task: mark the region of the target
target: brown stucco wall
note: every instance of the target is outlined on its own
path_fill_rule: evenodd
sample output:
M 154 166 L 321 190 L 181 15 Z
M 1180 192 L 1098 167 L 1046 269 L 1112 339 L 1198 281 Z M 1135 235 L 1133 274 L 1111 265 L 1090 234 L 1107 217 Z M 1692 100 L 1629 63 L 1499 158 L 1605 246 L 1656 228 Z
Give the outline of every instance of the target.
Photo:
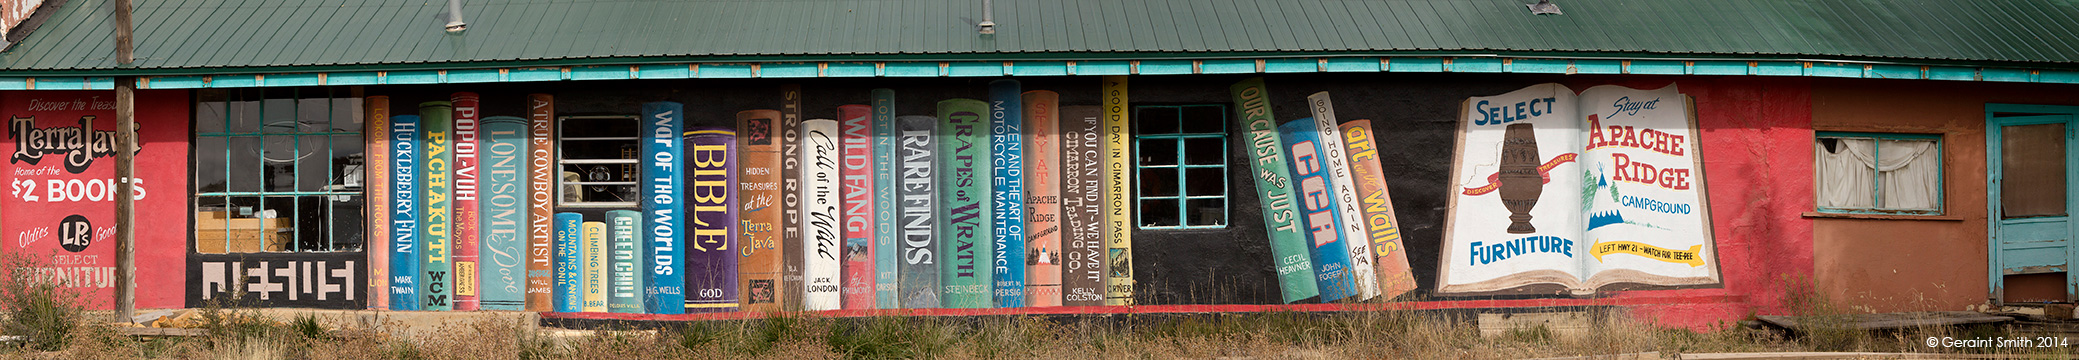
M 1945 215 L 1928 217 L 1899 217 L 1895 219 L 1851 219 L 1807 216 L 1813 223 L 1814 284 L 1820 293 L 1857 311 L 1880 312 L 1931 310 L 1962 310 L 1988 302 L 1987 177 L 1985 135 L 1985 103 L 2079 105 L 2079 86 L 1932 81 L 1827 79 L 1812 81 L 1812 115 L 1814 131 L 1838 131 L 1942 134 Z

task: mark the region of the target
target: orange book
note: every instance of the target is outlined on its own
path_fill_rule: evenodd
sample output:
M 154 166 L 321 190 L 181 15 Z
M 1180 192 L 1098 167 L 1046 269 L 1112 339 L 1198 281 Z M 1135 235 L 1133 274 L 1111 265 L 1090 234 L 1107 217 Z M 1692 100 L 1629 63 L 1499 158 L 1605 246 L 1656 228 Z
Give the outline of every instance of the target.
M 739 219 L 741 227 L 738 231 L 739 293 L 742 311 L 766 312 L 781 311 L 786 303 L 780 291 L 783 268 L 782 249 L 787 246 L 781 237 L 781 151 L 779 142 L 781 113 L 775 110 L 748 110 L 737 113 L 737 138 L 740 154 L 738 172 Z
M 1416 285 L 1412 274 L 1398 222 L 1379 159 L 1379 151 L 1372 133 L 1369 120 L 1355 120 L 1340 124 L 1340 132 L 1348 154 L 1348 164 L 1357 189 L 1358 203 L 1367 232 L 1365 236 L 1354 238 L 1370 240 L 1381 299 L 1391 299 L 1414 289 Z

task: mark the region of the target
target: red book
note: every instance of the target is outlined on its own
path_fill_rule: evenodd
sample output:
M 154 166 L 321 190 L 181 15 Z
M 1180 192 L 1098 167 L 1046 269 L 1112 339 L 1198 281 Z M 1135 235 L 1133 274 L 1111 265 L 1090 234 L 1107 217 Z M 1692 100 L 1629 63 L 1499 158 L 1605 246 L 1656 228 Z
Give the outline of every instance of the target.
M 842 155 L 841 182 L 843 204 L 841 209 L 845 235 L 842 255 L 841 296 L 843 309 L 876 309 L 875 285 L 876 281 L 874 203 L 875 196 L 871 106 L 854 104 L 840 106 Z
M 455 157 L 452 220 L 453 237 L 451 241 L 454 269 L 452 273 L 455 299 L 453 311 L 479 310 L 479 299 L 477 265 L 479 256 L 478 245 L 478 189 L 479 95 L 468 92 L 459 92 L 452 95 L 454 142 L 452 146 Z

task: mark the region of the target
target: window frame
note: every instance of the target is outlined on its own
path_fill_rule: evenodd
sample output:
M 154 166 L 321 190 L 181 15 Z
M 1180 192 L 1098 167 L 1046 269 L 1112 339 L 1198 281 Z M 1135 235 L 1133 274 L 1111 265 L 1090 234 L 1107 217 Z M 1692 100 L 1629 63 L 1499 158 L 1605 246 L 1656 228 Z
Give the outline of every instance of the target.
M 1815 149 L 1813 179 L 1815 212 L 1837 214 L 1893 215 L 1916 216 L 1941 216 L 1946 214 L 1947 180 L 1944 134 L 1934 133 L 1895 133 L 1832 131 L 1816 131 L 1813 138 Z M 1818 205 L 1819 191 L 1825 187 L 1817 163 L 1818 141 L 1829 138 L 1865 138 L 1874 140 L 1872 157 L 1881 161 L 1881 141 L 1930 140 L 1934 142 L 1936 173 L 1936 195 L 1933 208 L 1921 209 L 1890 209 L 1879 207 L 1883 200 L 1882 171 L 1873 169 L 1871 197 L 1873 201 L 1871 207 L 1831 207 Z
M 1232 191 L 1230 178 L 1231 146 L 1228 134 L 1230 117 L 1232 113 L 1226 104 L 1177 104 L 1173 105 L 1136 105 L 1132 106 L 1133 122 L 1132 142 L 1134 174 L 1134 215 L 1136 228 L 1147 230 L 1207 230 L 1226 229 L 1232 225 Z M 1152 168 L 1175 169 L 1175 196 L 1149 196 L 1144 194 L 1145 170 Z M 1186 141 L 1192 139 L 1219 139 L 1222 153 L 1218 164 L 1188 164 Z M 1187 120 L 1183 115 L 1186 109 L 1195 107 L 1212 107 L 1218 115 L 1219 132 L 1186 132 L 1184 125 Z M 1145 109 L 1171 109 L 1177 113 L 1175 128 L 1176 133 L 1150 134 L 1142 130 L 1146 120 L 1139 115 Z M 1219 169 L 1220 195 L 1192 195 L 1189 191 L 1189 173 L 1190 169 Z M 1143 165 L 1140 157 L 1147 153 L 1142 151 L 1144 140 L 1168 140 L 1173 143 L 1175 160 L 1172 165 Z M 1177 224 L 1172 225 L 1151 225 L 1146 216 L 1146 203 L 1150 200 L 1170 200 L 1176 203 Z M 1190 203 L 1194 200 L 1220 200 L 1221 218 L 1217 225 L 1194 225 Z
M 555 143 L 553 158 L 556 184 L 553 188 L 556 207 L 596 209 L 632 209 L 640 206 L 640 201 L 615 202 L 605 201 L 565 201 L 565 186 L 578 184 L 581 198 L 586 186 L 628 186 L 635 187 L 639 195 L 641 184 L 640 158 L 615 159 L 567 159 L 566 153 L 568 141 L 623 141 L 636 146 L 639 153 L 642 139 L 639 133 L 631 133 L 624 137 L 574 137 L 566 138 L 564 129 L 567 124 L 607 120 L 623 120 L 636 124 L 640 129 L 641 117 L 637 115 L 580 115 L 576 116 L 559 116 L 556 120 L 553 142 Z M 561 174 L 565 165 L 614 165 L 637 166 L 637 181 L 619 182 L 594 182 L 583 179 L 584 173 L 580 172 L 580 181 L 566 182 Z
M 365 225 L 352 227 L 351 231 L 362 232 L 362 241 L 358 248 L 337 248 L 336 233 L 322 233 L 325 249 L 302 249 L 304 227 L 299 224 L 304 199 L 319 199 L 322 204 L 359 197 L 364 211 L 368 208 L 366 191 L 368 178 L 365 152 L 361 166 L 361 187 L 350 187 L 344 183 L 347 175 L 334 170 L 344 165 L 337 155 L 339 137 L 350 136 L 366 141 L 365 124 L 358 117 L 365 116 L 364 110 L 354 106 L 349 119 L 340 119 L 337 107 L 340 99 L 350 99 L 353 104 L 364 104 L 365 98 L 348 89 L 327 87 L 296 87 L 284 89 L 225 89 L 221 110 L 221 126 L 212 132 L 200 132 L 202 119 L 199 113 L 205 102 L 199 97 L 194 98 L 196 131 L 190 145 L 191 156 L 205 156 L 195 151 L 205 139 L 222 139 L 224 144 L 223 161 L 225 188 L 220 191 L 204 191 L 201 180 L 203 164 L 190 161 L 191 195 L 189 204 L 190 218 L 198 225 L 189 231 L 191 252 L 210 255 L 305 253 L 360 253 L 368 250 Z M 288 215 L 275 217 L 288 219 L 290 239 L 283 250 L 267 250 L 268 233 L 264 233 L 268 220 L 263 220 L 260 250 L 249 252 L 234 251 L 231 241 L 236 237 L 226 230 L 223 253 L 200 251 L 203 240 L 201 223 L 202 199 L 221 198 L 228 207 L 233 199 L 246 198 L 258 199 L 259 203 L 252 212 L 256 215 L 270 209 L 267 205 L 270 200 L 286 198 L 290 203 Z M 323 139 L 327 167 L 321 191 L 304 191 L 303 160 L 290 160 L 293 183 L 288 191 L 269 191 L 265 178 L 266 145 L 269 138 L 287 138 L 293 154 L 304 154 L 303 141 L 311 136 Z M 230 186 L 235 174 L 232 159 L 236 139 L 255 139 L 260 147 L 262 165 L 259 174 L 245 174 L 262 178 L 257 191 L 233 191 Z M 296 126 L 284 131 L 269 131 L 274 124 L 267 122 L 268 102 L 282 98 L 270 97 L 286 90 Z M 306 131 L 301 121 L 303 101 L 321 98 L 326 104 L 326 126 L 324 131 Z M 231 127 L 233 118 L 240 115 L 233 103 L 252 101 L 260 122 L 253 131 L 236 131 Z M 324 214 L 323 229 L 312 229 L 320 232 L 340 230 L 336 214 Z M 227 207 L 223 225 L 228 230 L 232 220 L 239 219 L 232 208 Z M 343 184 L 330 184 L 332 178 L 340 178 Z M 300 156 L 315 156 L 316 151 Z M 361 143 L 350 144 L 360 148 Z

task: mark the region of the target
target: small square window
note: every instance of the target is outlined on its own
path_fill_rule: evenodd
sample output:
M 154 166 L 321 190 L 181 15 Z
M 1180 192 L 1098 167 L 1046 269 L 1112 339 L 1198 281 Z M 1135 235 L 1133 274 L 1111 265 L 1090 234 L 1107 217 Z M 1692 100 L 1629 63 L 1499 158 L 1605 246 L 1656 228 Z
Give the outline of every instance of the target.
M 1814 141 L 1817 208 L 1821 212 L 1922 215 L 1938 215 L 1942 213 L 1942 149 L 1939 135 L 1912 134 L 1841 133 L 1821 132 Z
M 1225 105 L 1183 105 L 1179 106 L 1138 106 L 1134 110 L 1136 127 L 1134 149 L 1139 164 L 1136 174 L 1137 215 L 1141 229 L 1157 229 L 1217 228 L 1226 226 L 1227 173 L 1228 145 L 1225 127 L 1229 115 Z

